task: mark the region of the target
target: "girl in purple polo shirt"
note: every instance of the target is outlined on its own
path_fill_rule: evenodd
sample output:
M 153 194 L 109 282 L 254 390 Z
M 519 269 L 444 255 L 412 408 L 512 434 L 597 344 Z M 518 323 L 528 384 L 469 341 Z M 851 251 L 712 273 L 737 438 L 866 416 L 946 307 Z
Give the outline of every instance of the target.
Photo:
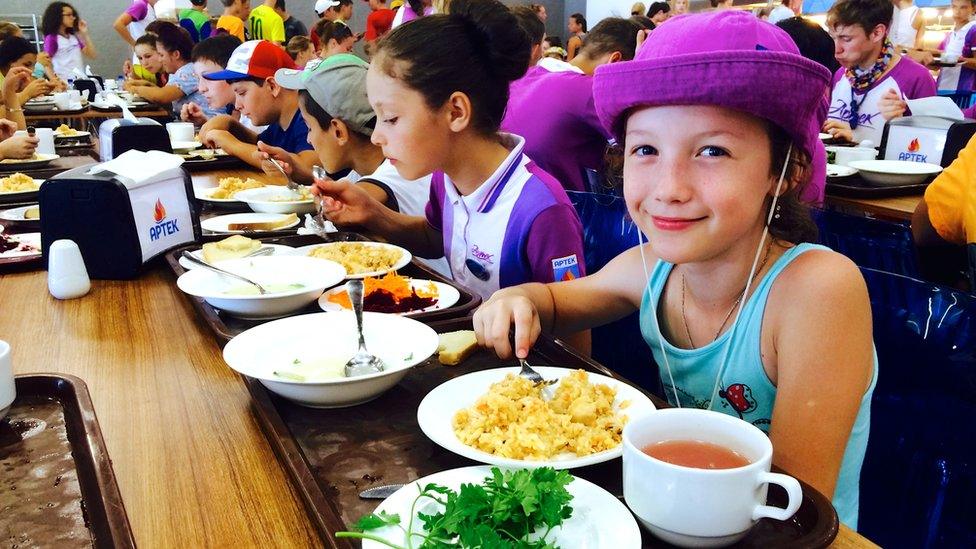
M 581 224 L 560 183 L 536 166 L 523 152 L 523 138 L 498 131 L 508 98 L 509 83 L 525 74 L 531 45 L 509 10 L 497 0 L 454 0 L 448 13 L 423 17 L 393 30 L 378 46 L 367 75 L 367 92 L 378 119 L 371 137 L 405 180 L 416 180 L 433 173 L 425 218 L 392 212 L 356 186 L 344 181 L 316 181 L 316 192 L 325 196 L 325 213 L 336 225 L 364 225 L 369 231 L 404 246 L 422 258 L 447 258 L 453 278 L 485 297 L 500 288 L 531 281 L 548 282 L 584 276 Z
M 865 284 L 856 266 L 843 256 L 813 243 L 817 232 L 798 196 L 810 176 L 810 162 L 818 137 L 814 119 L 830 74 L 823 66 L 802 57 L 787 33 L 744 12 L 723 11 L 674 17 L 657 29 L 631 62 L 606 65 L 596 70 L 593 92 L 598 116 L 624 149 L 624 194 L 630 215 L 650 241 L 623 253 L 598 272 L 579 281 L 521 285 L 496 292 L 476 313 L 473 322 L 479 340 L 504 357 L 512 356 L 509 329 L 515 326 L 515 355 L 525 357 L 539 332 L 571 333 L 614 321 L 639 310 L 642 333 L 655 355 L 667 396 L 673 405 L 706 408 L 732 415 L 769 432 L 776 463 L 832 498 L 842 521 L 854 528 L 857 522 L 859 473 L 867 443 L 871 400 L 877 368 L 872 344 L 870 307 Z

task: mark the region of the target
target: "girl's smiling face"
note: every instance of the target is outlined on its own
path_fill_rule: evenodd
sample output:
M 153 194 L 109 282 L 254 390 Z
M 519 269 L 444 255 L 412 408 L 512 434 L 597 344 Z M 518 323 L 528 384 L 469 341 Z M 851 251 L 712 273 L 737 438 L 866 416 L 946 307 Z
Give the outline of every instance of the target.
M 631 215 L 648 237 L 657 256 L 672 263 L 709 261 L 733 250 L 738 254 L 737 245 L 754 247 L 763 227 L 775 181 L 770 175 L 771 154 L 769 137 L 764 122 L 753 116 L 714 106 L 663 106 L 638 109 L 627 118 L 624 153 L 624 184 L 625 198 Z
M 405 85 L 402 81 L 387 74 L 380 67 L 384 64 L 381 60 L 371 63 L 367 75 L 367 90 L 370 103 L 378 117 L 371 141 L 383 149 L 384 156 L 391 160 L 401 176 L 409 180 L 417 179 L 442 168 L 453 130 L 449 126 L 450 117 L 446 110 L 447 106 L 437 110 L 430 109 L 421 93 Z

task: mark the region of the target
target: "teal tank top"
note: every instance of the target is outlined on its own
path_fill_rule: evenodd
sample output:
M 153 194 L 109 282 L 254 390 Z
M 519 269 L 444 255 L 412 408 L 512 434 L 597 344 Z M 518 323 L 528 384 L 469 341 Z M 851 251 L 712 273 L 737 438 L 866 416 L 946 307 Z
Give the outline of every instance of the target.
M 791 261 L 808 250 L 829 248 L 812 244 L 800 244 L 784 252 L 762 279 L 744 306 L 729 352 L 728 363 L 719 386 L 718 401 L 711 409 L 741 418 L 768 433 L 777 390 L 763 370 L 760 349 L 762 320 L 769 293 L 777 277 Z M 673 346 L 666 339 L 663 343 L 674 380 L 673 389 L 667 373 L 651 315 L 656 313 L 662 291 L 673 267 L 670 263 L 658 261 L 651 274 L 640 308 L 640 325 L 642 333 L 657 362 L 666 396 L 672 405 L 676 391 L 682 407 L 708 408 L 716 376 L 732 332 L 728 330 L 712 343 L 696 349 L 684 349 Z M 843 457 L 833 501 L 841 522 L 856 531 L 859 503 L 859 478 L 868 440 L 871 400 L 878 374 L 877 356 L 875 352 L 873 380 L 864 395 Z

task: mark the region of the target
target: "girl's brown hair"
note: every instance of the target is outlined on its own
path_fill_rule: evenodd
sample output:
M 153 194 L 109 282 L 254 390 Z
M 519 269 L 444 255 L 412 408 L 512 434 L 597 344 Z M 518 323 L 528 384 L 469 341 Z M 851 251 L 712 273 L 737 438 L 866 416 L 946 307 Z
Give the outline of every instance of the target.
M 427 16 L 397 27 L 382 39 L 374 56 L 374 63 L 390 76 L 396 78 L 423 95 L 428 106 L 433 109 L 440 108 L 454 92 L 464 93 L 472 103 L 472 127 L 482 134 L 493 134 L 499 129 L 508 100 L 510 83 L 524 75 L 528 67 L 531 49 L 530 39 L 518 24 L 517 19 L 507 7 L 496 0 L 452 0 L 448 13 Z
M 811 160 L 809 154 L 794 143 L 791 150 L 792 140 L 785 130 L 774 124 L 766 122 L 767 130 L 770 142 L 770 176 L 778 179 L 785 163 L 789 162 L 784 178 L 784 188 L 777 202 L 777 210 L 769 226 L 770 235 L 775 239 L 792 243 L 818 242 L 818 228 L 810 216 L 810 206 L 801 201 L 800 195 L 810 182 L 811 170 Z

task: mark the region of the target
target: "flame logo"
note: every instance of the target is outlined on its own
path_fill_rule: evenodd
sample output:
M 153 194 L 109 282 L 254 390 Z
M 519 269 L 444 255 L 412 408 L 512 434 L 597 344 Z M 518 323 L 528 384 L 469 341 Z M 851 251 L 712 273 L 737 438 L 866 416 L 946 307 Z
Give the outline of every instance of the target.
M 154 219 L 157 223 L 163 220 L 166 216 L 166 211 L 164 207 L 158 198 L 154 208 Z
M 563 274 L 561 281 L 566 281 L 573 280 L 576 278 L 572 272 L 568 270 Z
M 908 152 L 916 152 L 920 150 L 920 146 L 918 138 L 914 138 L 910 143 L 908 147 Z

